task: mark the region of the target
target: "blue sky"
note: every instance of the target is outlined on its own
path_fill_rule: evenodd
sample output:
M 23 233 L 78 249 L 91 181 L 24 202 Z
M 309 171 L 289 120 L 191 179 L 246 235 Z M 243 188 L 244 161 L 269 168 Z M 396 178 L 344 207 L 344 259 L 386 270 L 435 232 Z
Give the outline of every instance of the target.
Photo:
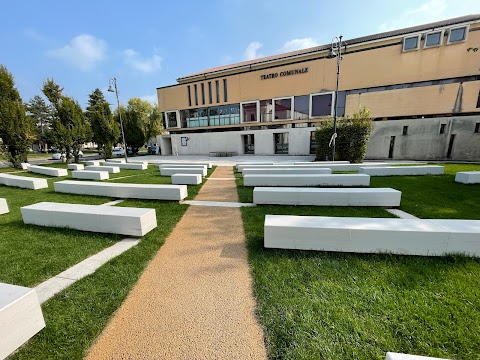
M 175 84 L 178 77 L 214 67 L 303 48 L 329 43 L 333 36 L 343 35 L 347 39 L 469 14 L 480 13 L 480 0 L 404 0 L 400 1 L 382 0 L 355 1 L 271 0 L 151 1 L 89 1 L 20 0 L 4 2 L 2 6 L 2 21 L 0 25 L 0 64 L 5 64 L 14 77 L 24 102 L 40 92 L 45 78 L 51 78 L 64 87 L 64 93 L 75 98 L 85 107 L 89 94 L 97 87 L 106 92 L 109 78 L 116 77 L 122 103 L 130 98 L 137 97 L 156 102 L 155 87 Z M 113 103 L 113 96 L 106 93 L 107 98 Z

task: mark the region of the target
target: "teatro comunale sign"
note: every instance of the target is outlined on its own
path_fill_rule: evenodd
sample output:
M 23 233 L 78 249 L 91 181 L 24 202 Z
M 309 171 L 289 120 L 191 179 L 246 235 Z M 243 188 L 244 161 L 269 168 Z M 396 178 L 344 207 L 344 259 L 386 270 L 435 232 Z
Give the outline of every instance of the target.
M 280 76 L 281 77 L 293 75 L 308 73 L 308 67 L 304 68 L 296 69 L 292 70 L 288 70 L 274 73 L 264 74 L 260 76 L 261 80 L 270 79 L 276 78 Z

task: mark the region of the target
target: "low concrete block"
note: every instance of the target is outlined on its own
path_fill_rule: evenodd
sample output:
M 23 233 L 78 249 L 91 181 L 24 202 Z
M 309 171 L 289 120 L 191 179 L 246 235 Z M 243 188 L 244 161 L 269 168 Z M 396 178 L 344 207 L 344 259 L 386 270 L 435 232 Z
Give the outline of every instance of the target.
M 285 168 L 277 169 L 279 168 L 268 169 L 260 168 L 262 169 L 250 168 L 244 168 L 242 171 L 243 175 L 250 174 L 308 174 L 331 174 L 331 168 L 315 168 L 317 167 L 303 168 L 299 169 L 295 167 L 290 168 Z
M 200 165 L 204 165 L 208 167 L 206 168 L 212 168 L 212 163 L 208 162 L 201 162 L 203 161 L 195 162 L 196 161 L 191 162 L 185 161 L 169 161 L 171 162 L 165 161 L 155 161 L 155 164 L 158 165 Z
M 126 169 L 141 170 L 145 170 L 149 167 L 147 162 L 138 162 L 120 163 L 110 162 L 106 162 L 101 165 L 103 166 L 115 166 L 120 168 L 121 169 Z
M 41 308 L 36 293 L 34 289 L 8 284 L 0 283 L 0 359 L 4 359 L 15 351 L 37 333 L 45 327 L 45 324 Z
M 68 169 L 56 168 L 47 167 L 31 165 L 27 168 L 29 172 L 37 173 L 50 176 L 59 177 L 64 176 L 68 176 Z
M 160 168 L 160 172 L 161 176 L 171 176 L 175 174 L 199 174 L 203 177 L 207 176 L 207 169 L 203 168 Z
M 175 164 L 171 164 L 165 165 L 167 164 L 160 164 L 162 165 L 158 165 L 159 169 L 164 168 L 201 168 L 207 169 L 207 165 L 191 165 Z
M 84 170 L 84 165 L 82 164 L 68 164 L 67 168 L 70 170 Z
M 81 170 L 74 170 L 76 171 L 72 171 L 72 178 L 80 179 L 99 180 L 105 180 L 109 179 L 109 175 L 108 171 L 101 171 Z
M 444 174 L 444 166 L 428 165 L 426 166 L 396 166 L 374 167 L 360 167 L 358 172 L 374 176 L 408 176 L 415 175 L 413 176 L 426 175 L 439 175 Z
M 313 166 L 321 168 L 329 168 L 333 171 L 358 171 L 360 167 L 381 166 L 387 166 L 391 164 L 385 163 L 373 163 L 351 164 L 335 163 L 329 162 L 321 163 L 319 162 L 314 165 L 306 164 L 302 164 L 294 165 L 295 168 L 309 168 Z M 293 166 L 290 164 L 274 164 L 272 165 L 241 165 L 238 167 L 238 171 L 241 171 L 246 168 L 289 168 Z
M 248 174 L 244 176 L 244 186 L 344 186 L 348 187 L 359 186 L 370 186 L 370 176 L 363 174 L 302 174 L 304 175 L 294 174 L 279 175 L 273 174 Z
M 132 198 L 145 199 L 168 200 L 174 200 L 178 201 L 182 200 L 188 196 L 187 185 L 173 185 L 141 184 L 115 183 L 107 183 L 80 181 L 67 180 L 54 183 L 55 192 L 103 196 L 118 198 Z
M 115 163 L 117 164 L 122 163 L 126 163 L 125 159 L 123 158 L 116 158 L 118 159 L 112 158 L 114 159 L 106 159 L 105 162 Z
M 91 205 L 58 203 L 50 202 L 42 202 L 21 208 L 22 217 L 25 224 L 29 224 L 41 226 L 67 228 L 85 231 L 118 234 L 134 236 L 143 236 L 153 229 L 157 226 L 155 209 Z
M 9 208 L 7 202 L 8 201 L 4 198 L 0 198 L 0 215 L 4 214 L 9 213 Z
M 24 170 L 28 170 L 28 167 L 31 165 L 28 163 L 21 163 L 21 168 Z
M 200 174 L 175 174 L 171 176 L 172 180 L 172 184 L 187 185 L 197 185 L 201 183 L 202 181 L 202 175 Z
M 120 172 L 120 168 L 117 166 L 104 166 L 101 165 L 97 166 L 86 166 L 85 168 L 86 170 L 95 171 L 106 171 L 109 173 L 118 173 Z
M 449 360 L 447 359 L 435 358 L 422 356 L 406 354 L 399 353 L 387 352 L 386 356 L 386 360 Z
M 255 166 L 262 165 L 272 165 L 275 163 L 271 162 L 238 162 L 240 163 L 236 163 L 236 167 L 238 170 L 240 166 L 246 166 L 251 165 Z
M 314 166 L 319 165 L 338 164 L 350 164 L 350 162 L 348 161 L 315 161 L 307 162 L 297 161 L 299 162 L 294 162 L 295 165 L 310 165 Z
M 401 196 L 401 192 L 390 188 L 295 188 L 275 187 L 277 188 L 263 187 L 256 187 L 253 192 L 253 203 L 258 204 L 299 205 L 332 206 L 371 206 L 394 207 L 400 206 Z
M 0 184 L 7 185 L 5 186 L 10 186 L 24 188 L 35 190 L 44 188 L 48 188 L 48 183 L 46 179 L 21 176 L 9 174 L 0 174 Z
M 476 184 L 480 183 L 480 171 L 472 171 L 468 172 L 457 172 L 455 178 L 455 182 L 466 184 Z
M 99 160 L 95 160 L 93 161 L 85 161 L 85 165 L 88 166 L 100 166 L 101 161 Z

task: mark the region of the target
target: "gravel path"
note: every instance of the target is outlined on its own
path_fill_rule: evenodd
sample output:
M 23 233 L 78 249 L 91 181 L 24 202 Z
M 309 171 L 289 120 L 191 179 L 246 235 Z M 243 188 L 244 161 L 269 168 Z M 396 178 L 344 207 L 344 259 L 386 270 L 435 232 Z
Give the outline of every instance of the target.
M 201 207 L 190 206 L 171 234 L 144 272 L 136 285 L 91 349 L 86 359 L 266 359 L 263 332 L 254 315 L 255 305 L 252 290 L 252 281 L 248 265 L 242 219 L 239 208 Z M 238 201 L 235 181 L 206 181 L 195 200 L 228 201 Z M 218 167 L 211 176 L 223 178 L 233 176 L 232 168 Z

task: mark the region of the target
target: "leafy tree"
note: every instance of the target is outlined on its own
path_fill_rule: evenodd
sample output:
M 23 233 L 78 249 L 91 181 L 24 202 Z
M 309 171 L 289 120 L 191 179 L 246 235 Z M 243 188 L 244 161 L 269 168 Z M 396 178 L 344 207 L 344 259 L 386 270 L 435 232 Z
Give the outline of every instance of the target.
M 122 118 L 124 126 L 125 142 L 127 143 L 127 147 L 131 147 L 134 154 L 138 153 L 139 148 L 145 144 L 145 135 L 143 126 L 143 122 L 141 118 L 141 114 L 135 110 L 127 107 L 127 108 L 122 114 Z
M 51 125 L 53 118 L 53 113 L 54 109 L 51 105 L 46 103 L 43 98 L 38 95 L 36 95 L 25 104 L 26 111 L 28 116 L 32 118 L 36 127 L 36 133 L 39 144 L 39 146 L 48 146 L 48 144 L 52 144 L 51 133 Z
M 151 138 L 155 137 L 162 132 L 162 115 L 160 111 L 159 111 L 157 107 L 154 107 L 151 112 L 148 119 L 148 123 L 146 124 L 145 131 L 145 136 L 147 142 Z
M 103 94 L 97 87 L 89 96 L 88 106 L 86 110 L 85 115 L 91 125 L 93 136 L 93 140 L 98 146 L 99 151 L 105 159 L 112 157 L 112 148 L 120 135 L 120 130 L 118 122 L 115 121 L 109 105 L 105 99 Z
M 21 162 L 26 162 L 28 151 L 35 138 L 34 125 L 32 119 L 26 116 L 25 109 L 22 100 L 18 91 L 15 87 L 13 76 L 8 71 L 4 65 L 0 65 L 0 137 L 2 141 L 1 149 L 7 153 L 8 159 L 12 165 L 17 168 L 21 168 Z
M 72 98 L 67 97 L 62 94 L 63 89 L 51 79 L 47 79 L 44 83 L 42 91 L 51 103 L 54 108 L 54 117 L 52 123 L 52 136 L 54 144 L 59 150 L 65 153 L 66 159 L 68 163 L 73 155 L 75 163 L 79 161 L 79 152 L 84 142 L 91 140 L 91 127 L 77 101 Z

